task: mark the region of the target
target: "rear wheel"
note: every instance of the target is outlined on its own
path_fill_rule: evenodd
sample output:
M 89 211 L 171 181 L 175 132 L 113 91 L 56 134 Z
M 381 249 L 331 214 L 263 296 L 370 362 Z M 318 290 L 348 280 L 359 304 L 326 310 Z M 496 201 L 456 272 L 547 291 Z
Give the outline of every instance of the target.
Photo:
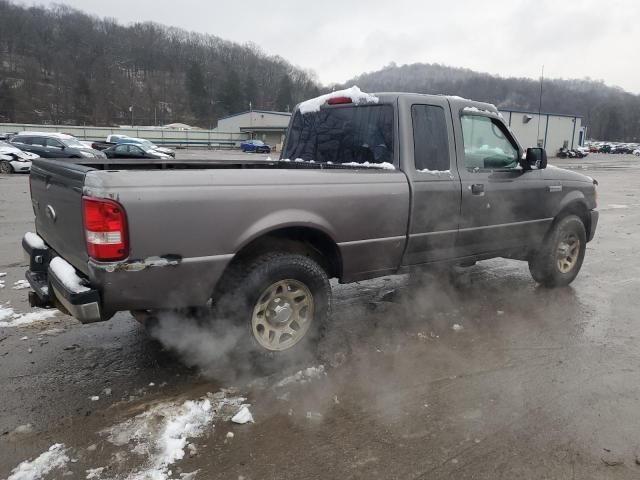
M 546 238 L 541 248 L 529 261 L 529 267 L 532 277 L 539 283 L 547 287 L 559 287 L 569 285 L 577 276 L 581 268 L 584 258 L 586 247 L 586 233 L 584 225 L 581 219 L 574 215 L 569 215 L 558 221 Z
M 267 253 L 249 262 L 234 265 L 221 281 L 221 291 L 214 295 L 212 322 L 226 321 L 238 326 L 244 331 L 238 340 L 240 351 L 249 350 L 253 356 L 258 358 L 263 367 L 268 360 L 285 362 L 293 356 L 302 353 L 315 354 L 318 339 L 323 335 L 330 312 L 331 290 L 326 272 L 316 261 L 302 254 Z
M 1 161 L 0 162 L 0 174 L 9 174 L 13 173 L 13 168 L 9 161 L 3 160 Z

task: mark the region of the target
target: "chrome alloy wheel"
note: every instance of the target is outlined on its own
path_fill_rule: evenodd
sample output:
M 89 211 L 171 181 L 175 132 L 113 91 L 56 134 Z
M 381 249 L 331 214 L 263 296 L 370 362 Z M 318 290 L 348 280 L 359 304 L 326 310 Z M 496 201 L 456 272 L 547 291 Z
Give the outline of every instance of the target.
M 314 301 L 311 292 L 302 282 L 291 279 L 285 279 L 272 284 L 261 294 L 253 310 L 251 322 L 252 332 L 257 342 L 266 349 L 272 351 L 281 351 L 289 349 L 300 341 L 309 330 L 314 314 Z

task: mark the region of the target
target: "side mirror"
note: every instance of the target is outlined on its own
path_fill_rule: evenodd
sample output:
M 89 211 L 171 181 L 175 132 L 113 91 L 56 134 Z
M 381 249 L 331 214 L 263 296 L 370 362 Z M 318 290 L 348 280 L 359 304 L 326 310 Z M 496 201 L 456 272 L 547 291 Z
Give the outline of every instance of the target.
M 524 169 L 527 170 L 535 167 L 538 169 L 545 169 L 547 166 L 547 156 L 545 148 L 534 147 L 536 148 L 528 148 L 526 154 L 525 160 L 523 166 Z

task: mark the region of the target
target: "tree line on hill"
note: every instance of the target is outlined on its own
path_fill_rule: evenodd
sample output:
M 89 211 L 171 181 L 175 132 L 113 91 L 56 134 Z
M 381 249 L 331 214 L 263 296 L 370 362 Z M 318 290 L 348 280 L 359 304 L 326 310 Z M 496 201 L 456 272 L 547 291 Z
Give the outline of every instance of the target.
M 207 128 L 214 127 L 218 118 L 249 109 L 290 110 L 300 101 L 342 86 L 321 86 L 312 73 L 296 67 L 279 56 L 268 55 L 252 44 L 242 45 L 219 38 L 147 22 L 122 25 L 112 19 L 95 17 L 62 5 L 49 8 L 18 5 L 9 0 L 0 0 L 0 122 L 70 124 L 105 126 L 126 124 L 159 125 L 180 122 Z M 533 79 L 508 78 L 435 64 L 396 65 L 392 63 L 379 71 L 361 74 L 343 85 L 357 85 L 365 91 L 403 91 L 455 95 L 493 103 L 500 107 L 538 111 L 541 85 Z M 597 81 L 551 79 L 543 83 L 542 110 L 546 112 L 583 115 L 590 138 L 614 141 L 640 142 L 640 97 Z
M 495 104 L 499 108 L 511 108 L 537 112 L 540 107 L 540 81 L 522 78 L 505 78 L 461 68 L 456 68 L 435 64 L 418 63 L 399 66 L 393 63 L 380 70 L 359 75 L 344 85 L 356 84 L 365 91 L 405 91 L 421 93 L 454 95 Z M 589 79 L 577 80 L 545 79 L 542 83 L 542 112 L 583 116 L 583 124 L 588 125 L 588 137 L 596 139 L 615 141 L 640 142 L 640 97 L 616 87 L 607 86 L 603 82 Z
M 124 26 L 111 19 L 94 17 L 60 4 L 51 8 L 21 6 L 6 0 L 0 0 L 0 122 L 106 125 L 125 124 L 156 125 L 181 122 L 207 128 L 215 126 L 217 118 L 253 108 L 285 111 L 294 107 L 296 103 L 319 93 L 319 87 L 310 73 L 295 67 L 281 57 L 267 55 L 254 45 L 241 45 L 215 37 L 151 23 L 140 23 Z

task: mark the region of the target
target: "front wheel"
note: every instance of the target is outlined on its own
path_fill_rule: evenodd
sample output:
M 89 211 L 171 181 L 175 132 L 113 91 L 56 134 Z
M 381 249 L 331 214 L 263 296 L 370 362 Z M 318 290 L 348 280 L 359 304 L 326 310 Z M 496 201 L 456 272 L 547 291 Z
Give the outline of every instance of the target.
M 330 314 L 331 298 L 331 289 L 326 272 L 316 261 L 304 255 L 281 252 L 265 254 L 251 261 L 234 265 L 221 281 L 220 291 L 213 299 L 213 322 L 229 321 L 240 327 L 244 332 L 237 342 L 260 357 L 262 365 L 266 359 L 284 360 L 299 352 L 314 353 L 317 341 L 322 335 Z
M 529 260 L 529 269 L 535 281 L 547 287 L 560 287 L 568 285 L 575 279 L 581 268 L 584 259 L 586 247 L 586 232 L 585 227 L 581 219 L 574 215 L 569 215 L 558 221 L 549 233 L 542 246 Z
M 0 174 L 9 174 L 13 173 L 13 168 L 9 161 L 3 160 L 1 161 L 0 162 Z

